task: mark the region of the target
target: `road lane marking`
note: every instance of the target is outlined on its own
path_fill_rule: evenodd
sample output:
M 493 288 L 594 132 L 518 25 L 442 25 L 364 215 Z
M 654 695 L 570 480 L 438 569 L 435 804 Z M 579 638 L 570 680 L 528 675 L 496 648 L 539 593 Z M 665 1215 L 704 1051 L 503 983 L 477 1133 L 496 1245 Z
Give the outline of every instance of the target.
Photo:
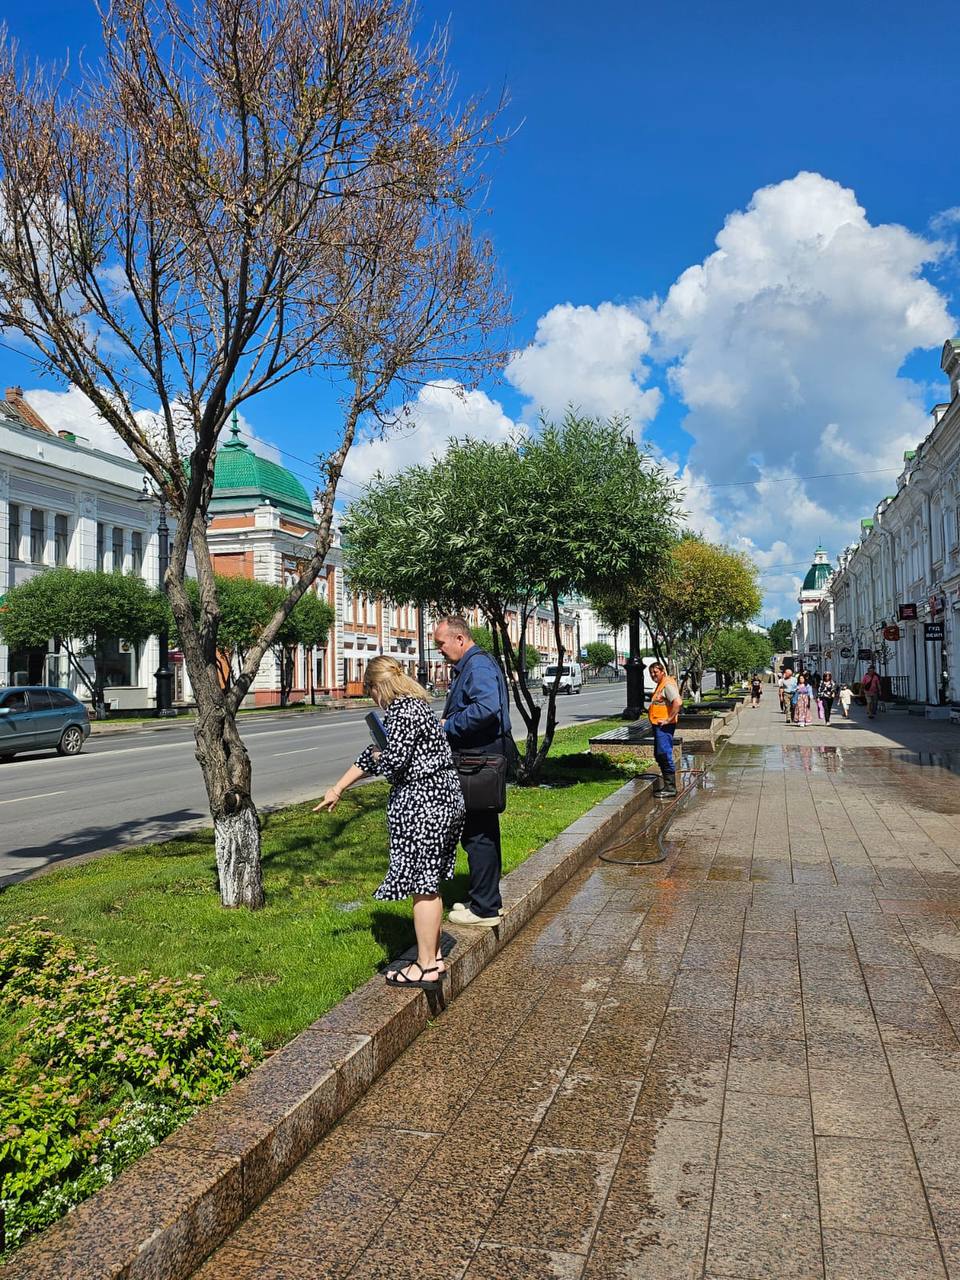
M 274 752 L 272 758 L 293 754 L 297 754 L 319 750 L 321 749 L 320 745 L 313 746 L 280 752 Z
M 309 726 L 263 732 L 252 735 L 245 740 L 248 748 L 261 738 L 309 732 L 320 732 L 332 730 L 342 730 L 362 726 L 363 722 L 358 720 L 337 725 Z M 181 741 L 148 745 L 127 746 L 127 750 L 140 754 L 151 752 L 190 749 L 194 746 L 192 738 Z M 77 761 L 99 761 L 106 760 L 119 752 L 120 743 L 118 749 L 101 751 L 89 750 L 71 758 L 67 767 L 73 766 Z M 42 757 L 38 756 L 14 760 L 3 766 L 3 774 L 32 764 L 39 765 L 60 757 Z M 117 762 L 111 761 L 115 768 Z
M 51 792 L 0 800 L 0 804 L 7 804 L 33 800 L 41 798 L 46 798 L 66 793 L 65 789 Z

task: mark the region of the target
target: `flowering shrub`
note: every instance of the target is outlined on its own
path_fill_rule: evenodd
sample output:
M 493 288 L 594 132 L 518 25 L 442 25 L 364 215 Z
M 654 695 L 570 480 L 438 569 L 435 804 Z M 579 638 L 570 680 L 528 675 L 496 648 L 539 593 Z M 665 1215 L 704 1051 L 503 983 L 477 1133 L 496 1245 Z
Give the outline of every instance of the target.
M 8 1251 L 110 1180 L 118 1171 L 181 1124 L 198 1106 L 221 1093 L 254 1065 L 259 1050 L 225 1022 L 218 1003 L 203 992 L 199 975 L 186 980 L 119 975 L 47 928 L 41 919 L 10 926 L 0 937 L 0 1012 L 16 1010 L 25 1025 L 19 1036 L 22 1051 L 0 1077 L 0 1249 Z

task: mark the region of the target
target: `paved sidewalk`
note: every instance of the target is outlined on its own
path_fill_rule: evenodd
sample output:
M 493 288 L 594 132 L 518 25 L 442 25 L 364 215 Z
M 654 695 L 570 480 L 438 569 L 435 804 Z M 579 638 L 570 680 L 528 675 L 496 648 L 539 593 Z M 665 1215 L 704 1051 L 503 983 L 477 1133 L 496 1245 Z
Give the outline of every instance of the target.
M 741 727 L 702 786 L 680 809 L 668 835 L 668 863 L 647 869 L 591 864 L 556 897 L 197 1273 L 197 1280 L 512 1280 L 825 1280 L 938 1280 L 960 1276 L 960 784 L 960 752 L 921 764 L 897 743 L 853 742 L 866 728 L 838 728 L 839 747 L 809 730 L 802 745 L 782 747 L 771 703 L 743 714 Z M 942 726 L 919 723 L 910 732 L 935 731 L 924 751 L 942 751 Z
M 813 723 L 805 728 L 787 723 L 785 717 L 779 713 L 776 689 L 765 685 L 760 708 L 753 710 L 748 702 L 743 704 L 734 738 L 739 744 L 754 743 L 768 745 L 900 748 L 916 751 L 960 750 L 960 727 L 944 719 L 929 719 L 911 714 L 904 708 L 891 704 L 871 721 L 867 717 L 865 707 L 853 703 L 849 720 L 844 720 L 838 702 L 834 705 L 831 723 L 827 725 L 815 718 Z

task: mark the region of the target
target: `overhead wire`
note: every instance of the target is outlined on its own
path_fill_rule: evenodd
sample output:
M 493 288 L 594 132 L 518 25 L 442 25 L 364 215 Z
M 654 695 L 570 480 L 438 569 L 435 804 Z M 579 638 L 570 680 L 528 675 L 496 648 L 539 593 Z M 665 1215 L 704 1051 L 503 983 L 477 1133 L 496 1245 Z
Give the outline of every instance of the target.
M 896 466 L 857 470 L 835 473 L 823 473 L 805 476 L 791 476 L 747 481 L 711 483 L 700 486 L 705 489 L 711 489 L 741 487 L 753 487 L 763 484 L 782 484 L 834 478 L 842 478 L 883 473 L 899 472 L 904 468 L 900 466 Z

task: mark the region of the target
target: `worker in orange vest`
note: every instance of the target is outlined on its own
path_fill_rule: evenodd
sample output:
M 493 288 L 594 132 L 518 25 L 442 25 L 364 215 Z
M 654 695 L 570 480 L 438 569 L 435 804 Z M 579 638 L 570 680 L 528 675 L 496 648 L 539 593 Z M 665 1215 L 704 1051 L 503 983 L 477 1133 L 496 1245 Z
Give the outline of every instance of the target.
M 677 795 L 674 755 L 674 736 L 679 715 L 682 708 L 682 701 L 677 684 L 660 662 L 651 664 L 649 669 L 651 677 L 657 684 L 651 697 L 648 713 L 654 734 L 654 755 L 661 772 L 663 782 L 658 794 L 658 798 L 667 799 Z

